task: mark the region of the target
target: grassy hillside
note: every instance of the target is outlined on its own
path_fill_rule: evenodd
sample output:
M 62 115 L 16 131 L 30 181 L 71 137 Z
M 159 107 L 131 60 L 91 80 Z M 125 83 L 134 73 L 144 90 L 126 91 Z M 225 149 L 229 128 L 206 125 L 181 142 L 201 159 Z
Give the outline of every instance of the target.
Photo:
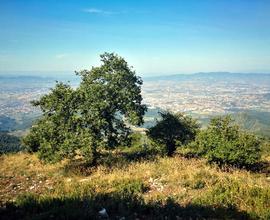
M 254 173 L 242 170 L 230 169 L 225 172 L 216 167 L 207 165 L 204 160 L 183 158 L 178 155 L 171 158 L 152 157 L 144 158 L 135 151 L 130 149 L 109 153 L 101 160 L 96 168 L 83 168 L 80 164 L 70 163 L 66 161 L 54 165 L 42 164 L 35 155 L 21 153 L 10 155 L 4 155 L 0 157 L 0 193 L 1 207 L 0 214 L 3 219 L 100 219 L 99 212 L 104 207 L 110 219 L 200 219 L 204 218 L 233 219 L 270 219 L 270 178 L 267 173 Z

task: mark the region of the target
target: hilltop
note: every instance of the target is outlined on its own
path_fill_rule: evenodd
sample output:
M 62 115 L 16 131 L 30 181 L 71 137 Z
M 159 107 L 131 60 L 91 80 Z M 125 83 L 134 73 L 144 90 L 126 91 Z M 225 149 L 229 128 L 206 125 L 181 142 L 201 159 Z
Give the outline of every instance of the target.
M 1 215 L 3 219 L 130 219 L 260 219 L 270 219 L 269 160 L 269 142 L 265 139 L 257 137 L 240 129 L 229 116 L 212 118 L 205 129 L 201 129 L 199 123 L 191 117 L 182 113 L 169 111 L 159 113 L 159 120 L 151 121 L 159 109 L 169 106 L 174 110 L 190 108 L 194 110 L 193 114 L 224 113 L 233 110 L 251 108 L 263 110 L 268 108 L 269 101 L 266 96 L 269 86 L 266 80 L 264 86 L 260 84 L 260 91 L 254 94 L 257 84 L 243 84 L 241 77 L 236 83 L 233 77 L 224 84 L 223 80 L 216 80 L 208 76 L 206 81 L 200 80 L 201 75 L 196 76 L 198 84 L 183 82 L 183 86 L 190 85 L 185 89 L 179 88 L 180 81 L 169 83 L 168 92 L 162 83 L 146 84 L 142 93 L 142 79 L 138 77 L 123 58 L 113 53 L 100 54 L 102 65 L 88 70 L 83 70 L 76 73 L 82 78 L 77 88 L 68 83 L 57 82 L 54 88 L 49 90 L 49 84 L 44 90 L 36 84 L 35 88 L 21 87 L 24 95 L 20 95 L 2 111 L 15 116 L 23 109 L 23 113 L 31 114 L 35 107 L 39 107 L 42 115 L 31 127 L 26 135 L 22 137 L 22 148 L 25 152 L 0 156 Z M 13 132 L 19 121 L 8 117 L 2 117 L 3 121 L 10 122 L 2 138 L 4 155 L 8 150 L 7 144 L 12 143 L 17 146 L 19 140 L 6 132 Z M 143 92 L 151 110 L 145 121 L 151 126 L 146 131 L 142 128 L 135 131 L 129 128 L 143 125 L 147 107 L 143 100 Z M 258 131 L 265 122 L 266 113 L 258 116 L 254 122 L 245 125 Z M 21 100 L 29 100 L 29 96 L 34 98 L 33 106 L 21 104 Z M 252 121 L 246 116 L 240 117 L 243 124 L 247 120 Z M 171 88 L 175 88 L 172 96 Z M 29 125 L 34 121 L 29 119 Z
M 249 171 L 234 169 L 222 170 L 214 166 L 210 166 L 202 159 L 188 159 L 177 155 L 171 158 L 153 157 L 146 157 L 134 148 L 108 152 L 104 152 L 105 157 L 100 161 L 98 166 L 94 168 L 87 168 L 78 164 L 71 164 L 66 160 L 54 165 L 44 164 L 39 161 L 36 156 L 24 153 L 9 155 L 4 155 L 0 157 L 1 213 L 3 219 L 22 219 L 26 218 L 35 219 L 47 219 L 51 218 L 66 219 L 100 219 L 99 212 L 104 207 L 110 219 L 188 219 L 192 218 L 245 219 L 269 219 L 270 193 L 269 186 L 270 180 L 266 173 L 254 173 Z

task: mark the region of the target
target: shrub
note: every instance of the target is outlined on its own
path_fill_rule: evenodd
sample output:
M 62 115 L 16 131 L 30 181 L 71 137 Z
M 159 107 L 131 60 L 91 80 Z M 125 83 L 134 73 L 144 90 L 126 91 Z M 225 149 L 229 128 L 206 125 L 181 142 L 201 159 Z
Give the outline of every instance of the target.
M 199 127 L 198 123 L 190 117 L 186 116 L 181 113 L 176 113 L 176 114 L 169 112 L 160 112 L 161 120 L 157 121 L 156 125 L 150 128 L 147 134 L 151 139 L 163 146 L 165 146 L 165 150 L 168 156 L 172 156 L 172 155 L 176 149 L 176 144 L 185 144 L 193 140 L 194 140 Z
M 238 167 L 249 167 L 255 164 L 259 161 L 261 155 L 260 152 L 260 140 L 255 136 L 251 134 L 241 131 L 238 126 L 233 123 L 232 119 L 228 116 L 224 117 L 217 117 L 212 119 L 207 129 L 201 131 L 198 135 L 195 140 L 190 146 L 194 151 L 196 155 L 205 157 L 211 163 L 216 163 L 219 165 L 232 165 Z

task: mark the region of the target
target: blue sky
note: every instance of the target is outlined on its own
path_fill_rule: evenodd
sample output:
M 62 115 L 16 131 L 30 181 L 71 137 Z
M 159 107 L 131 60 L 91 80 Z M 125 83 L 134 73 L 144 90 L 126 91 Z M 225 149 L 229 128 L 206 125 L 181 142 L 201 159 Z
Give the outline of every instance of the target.
M 91 66 L 99 64 L 99 55 L 105 51 L 115 52 L 124 57 L 135 69 L 141 75 L 153 75 L 217 71 L 246 72 L 270 72 L 270 0 L 148 0 L 138 0 L 134 1 L 122 0 L 90 0 L 86 1 L 78 0 L 43 0 L 0 0 L 0 71 L 71 71 L 90 68 Z

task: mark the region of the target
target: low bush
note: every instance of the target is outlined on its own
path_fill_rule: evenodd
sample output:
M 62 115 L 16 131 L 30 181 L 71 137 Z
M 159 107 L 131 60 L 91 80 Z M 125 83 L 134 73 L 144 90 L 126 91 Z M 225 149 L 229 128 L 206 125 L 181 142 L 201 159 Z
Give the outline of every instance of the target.
M 211 163 L 215 163 L 221 166 L 226 165 L 230 165 L 238 167 L 250 167 L 254 165 L 259 162 L 261 155 L 261 151 L 260 140 L 255 136 L 251 134 L 241 131 L 238 126 L 233 123 L 232 119 L 228 116 L 224 117 L 217 117 L 212 119 L 207 129 L 201 131 L 197 136 L 194 142 L 189 145 L 195 155 L 204 157 Z

